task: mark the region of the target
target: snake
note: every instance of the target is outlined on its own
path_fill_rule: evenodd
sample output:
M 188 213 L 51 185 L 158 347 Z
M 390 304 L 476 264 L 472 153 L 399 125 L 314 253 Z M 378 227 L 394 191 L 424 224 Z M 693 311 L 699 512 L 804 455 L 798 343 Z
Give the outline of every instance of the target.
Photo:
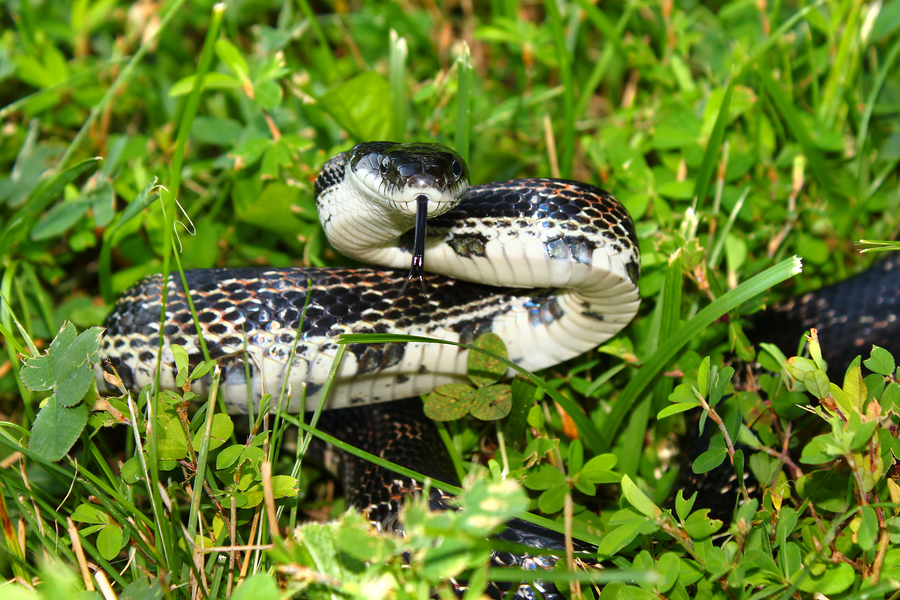
M 342 363 L 333 369 L 343 333 L 397 333 L 468 345 L 484 332 L 495 332 L 505 341 L 512 362 L 531 371 L 557 365 L 605 342 L 629 323 L 639 308 L 640 254 L 634 225 L 625 207 L 608 192 L 583 182 L 546 178 L 520 179 L 470 186 L 468 166 L 458 153 L 439 144 L 366 142 L 328 159 L 315 181 L 316 203 L 322 227 L 332 247 L 353 260 L 380 265 L 324 268 L 239 268 L 187 270 L 183 277 L 152 275 L 125 291 L 106 320 L 97 388 L 115 393 L 102 371 L 115 371 L 127 388 L 137 391 L 154 382 L 158 365 L 162 388 L 177 389 L 173 344 L 186 348 L 192 367 L 203 360 L 200 338 L 224 372 L 219 392 L 229 413 L 248 413 L 266 395 L 286 391 L 286 411 L 313 410 L 324 401 L 321 425 L 341 439 L 433 478 L 455 483 L 433 424 L 423 414 L 418 396 L 446 383 L 466 381 L 467 350 L 462 346 L 411 341 L 406 343 L 349 344 Z M 841 367 L 873 341 L 891 349 L 898 336 L 894 304 L 900 301 L 900 258 L 894 258 L 842 283 L 786 301 L 754 318 L 753 341 L 775 341 L 786 353 L 808 327 L 819 326 L 827 361 Z M 403 496 L 419 491 L 415 483 L 352 456 L 344 458 L 345 486 L 350 503 L 362 509 L 385 531 L 393 528 Z M 517 520 L 500 534 L 503 540 L 562 550 L 563 539 L 551 532 Z M 494 553 L 493 564 L 549 569 L 556 562 L 552 557 Z M 536 582 L 516 588 L 515 597 L 562 598 L 553 586 Z M 443 493 L 433 488 L 429 500 L 433 508 L 451 507 Z M 211 384 L 208 376 L 192 382 L 192 391 L 203 396 Z M 488 594 L 500 598 L 510 587 L 490 583 Z M 195 323 L 187 297 L 198 315 Z
M 417 143 L 366 142 L 327 160 L 314 184 L 320 222 L 330 243 L 344 256 L 383 267 L 307 268 L 246 268 L 187 270 L 184 277 L 155 275 L 141 281 L 123 294 L 106 320 L 100 356 L 128 388 L 139 390 L 153 382 L 160 362 L 160 387 L 174 390 L 177 372 L 172 345 L 185 347 L 192 366 L 203 360 L 198 332 L 187 301 L 186 282 L 209 355 L 224 369 L 219 393 L 230 413 L 245 413 L 257 405 L 264 394 L 287 389 L 286 411 L 315 410 L 333 365 L 342 333 L 396 333 L 465 344 L 490 331 L 505 341 L 511 361 L 529 371 L 540 370 L 582 354 L 609 339 L 631 321 L 639 306 L 640 257 L 634 225 L 626 209 L 611 194 L 588 184 L 560 179 L 518 179 L 470 187 L 467 167 L 460 155 L 445 146 Z M 466 382 L 467 350 L 446 344 L 414 343 L 350 344 L 333 381 L 326 408 L 330 409 L 406 398 L 430 392 L 442 384 Z M 192 383 L 192 392 L 207 394 L 210 377 Z M 409 269 L 422 264 L 416 245 L 424 252 L 426 273 Z M 98 370 L 98 386 L 114 392 Z M 164 285 L 168 302 L 162 310 Z M 405 285 L 413 275 L 420 282 Z
M 245 413 L 257 407 L 264 395 L 286 391 L 286 411 L 312 410 L 326 401 L 320 426 L 343 439 L 440 480 L 457 483 L 442 458 L 447 449 L 429 448 L 438 439 L 432 423 L 422 415 L 420 400 L 386 412 L 368 405 L 417 396 L 444 384 L 466 382 L 468 350 L 458 345 L 425 343 L 349 344 L 342 362 L 333 370 L 341 335 L 349 333 L 398 333 L 467 345 L 483 333 L 494 332 L 506 343 L 511 361 L 532 372 L 566 361 L 610 339 L 631 321 L 639 307 L 640 252 L 633 222 L 624 206 L 605 190 L 582 182 L 547 178 L 518 179 L 470 186 L 468 166 L 458 153 L 440 144 L 366 142 L 334 156 L 324 164 L 314 184 L 319 219 L 330 244 L 344 256 L 379 267 L 202 269 L 149 277 L 125 291 L 106 320 L 97 377 L 98 389 L 115 392 L 103 371 L 115 372 L 124 386 L 137 392 L 158 379 L 162 389 L 177 389 L 173 345 L 185 347 L 192 367 L 203 360 L 201 341 L 223 370 L 219 394 L 229 413 Z M 402 496 L 419 491 L 415 483 L 345 456 L 344 473 L 349 499 L 383 530 L 394 530 Z M 563 550 L 562 537 L 518 520 L 500 535 L 504 540 Z M 553 557 L 494 553 L 493 564 L 549 568 L 556 562 Z M 554 587 L 536 582 L 518 587 L 515 594 L 526 599 L 538 591 L 546 598 L 560 597 Z M 206 395 L 212 382 L 208 376 L 192 382 L 193 393 Z M 450 507 L 440 490 L 432 490 L 431 506 Z M 488 592 L 501 597 L 510 587 L 491 583 Z M 323 392 L 330 377 L 334 380 L 327 398 Z

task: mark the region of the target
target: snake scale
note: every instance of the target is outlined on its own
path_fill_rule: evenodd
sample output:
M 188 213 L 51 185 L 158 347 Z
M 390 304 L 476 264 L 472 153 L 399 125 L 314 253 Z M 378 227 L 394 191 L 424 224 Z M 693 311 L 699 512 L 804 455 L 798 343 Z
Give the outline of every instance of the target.
M 581 354 L 614 335 L 631 320 L 638 308 L 639 249 L 631 217 L 609 193 L 583 182 L 528 178 L 469 187 L 467 166 L 454 151 L 435 144 L 364 143 L 327 161 L 315 183 L 320 221 L 333 246 L 348 257 L 384 265 L 380 268 L 213 269 L 184 273 L 210 353 L 225 370 L 220 392 L 230 413 L 244 413 L 267 392 L 276 395 L 287 382 L 290 411 L 316 408 L 342 333 L 403 333 L 466 343 L 491 330 L 503 337 L 515 362 L 529 370 L 542 369 Z M 452 345 L 412 344 L 350 345 L 327 404 L 322 423 L 340 438 L 436 478 L 455 483 L 441 457 L 433 425 L 422 417 L 418 401 L 401 403 L 399 411 L 366 405 L 425 394 L 439 385 L 466 380 L 466 352 Z M 900 296 L 900 262 L 897 258 L 841 284 L 790 301 L 756 318 L 756 339 L 776 342 L 788 351 L 807 327 L 818 326 L 823 339 L 848 338 L 825 346 L 826 358 L 840 365 L 872 340 L 891 347 L 897 337 L 894 304 Z M 107 320 L 101 356 L 132 391 L 150 384 L 161 359 L 161 386 L 176 387 L 172 343 L 187 347 L 192 364 L 201 362 L 199 341 L 180 279 L 154 275 L 125 292 Z M 389 530 L 402 496 L 416 488 L 412 483 L 352 457 L 344 464 L 350 500 Z M 516 542 L 562 548 L 560 538 L 519 521 L 503 535 Z M 496 554 L 494 563 L 551 567 L 546 557 L 518 557 Z M 876 289 L 874 306 L 851 309 L 863 285 Z M 168 286 L 168 303 L 160 326 L 162 286 Z M 432 489 L 431 505 L 445 508 L 445 497 Z M 518 597 L 533 598 L 533 587 L 521 585 L 515 592 Z M 545 597 L 558 598 L 555 588 L 533 584 Z M 210 382 L 200 380 L 192 390 L 202 395 Z M 506 589 L 495 587 L 487 590 L 498 598 Z M 107 387 L 98 369 L 98 386 Z

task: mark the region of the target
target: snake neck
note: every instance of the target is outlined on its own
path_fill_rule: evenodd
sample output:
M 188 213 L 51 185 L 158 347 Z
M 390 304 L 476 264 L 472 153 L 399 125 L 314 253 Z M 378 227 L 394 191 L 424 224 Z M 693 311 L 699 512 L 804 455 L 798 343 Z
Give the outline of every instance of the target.
M 351 178 L 342 183 L 340 188 L 332 188 L 321 193 L 317 197 L 320 222 L 332 246 L 344 255 L 365 262 L 382 263 L 378 260 L 386 254 L 390 255 L 389 249 L 397 247 L 397 239 L 414 226 L 415 215 L 391 210 L 376 201 L 370 192 L 359 185 Z M 336 194 L 340 194 L 340 203 L 335 199 Z

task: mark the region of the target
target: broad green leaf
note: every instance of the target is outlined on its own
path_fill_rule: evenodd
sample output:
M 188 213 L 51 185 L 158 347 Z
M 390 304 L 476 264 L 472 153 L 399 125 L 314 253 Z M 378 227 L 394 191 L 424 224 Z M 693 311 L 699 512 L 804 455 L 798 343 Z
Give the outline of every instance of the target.
M 605 534 L 600 544 L 598 544 L 597 550 L 598 556 L 613 556 L 618 553 L 621 549 L 631 544 L 640 532 L 647 521 L 647 518 L 633 511 L 619 511 L 618 515 L 629 513 L 634 516 L 626 520 L 623 519 L 614 529 Z
M 377 72 L 369 71 L 355 77 L 335 87 L 319 98 L 320 104 L 351 137 L 358 141 L 385 140 L 392 129 L 392 117 L 390 105 L 390 86 L 386 79 Z
M 714 519 L 708 517 L 709 511 L 707 508 L 691 513 L 684 522 L 685 530 L 692 539 L 700 539 L 707 538 L 719 530 L 722 526 L 722 521 Z
M 101 529 L 96 540 L 97 549 L 103 558 L 110 561 L 116 558 L 121 550 L 125 547 L 129 538 L 118 526 L 110 524 Z
M 269 111 L 273 111 L 281 104 L 283 93 L 281 86 L 276 81 L 270 80 L 266 80 L 258 83 L 253 87 L 253 100 L 255 104 L 264 110 Z
M 856 578 L 855 571 L 849 564 L 841 563 L 828 565 L 822 574 L 816 574 L 812 572 L 799 583 L 798 588 L 803 591 L 811 594 L 815 593 L 829 596 L 843 592 L 851 586 Z M 798 580 L 803 570 L 799 570 L 791 580 Z
M 23 383 L 31 389 L 39 391 L 54 390 L 56 402 L 65 407 L 72 406 L 80 402 L 91 387 L 94 380 L 94 372 L 90 361 L 96 357 L 99 351 L 99 339 L 103 329 L 95 327 L 78 334 L 74 326 L 69 322 L 65 322 L 51 344 L 45 355 L 28 359 L 19 374 Z
M 82 503 L 72 512 L 71 517 L 73 521 L 84 523 L 101 524 L 108 524 L 110 520 L 109 516 L 99 507 L 95 505 L 86 503 Z
M 398 547 L 397 542 L 393 538 L 375 534 L 361 516 L 349 514 L 340 526 L 336 540 L 337 547 L 342 551 L 359 560 L 374 563 L 383 563 L 396 553 Z
M 470 380 L 478 387 L 488 385 L 497 381 L 506 374 L 507 368 L 502 362 L 481 352 L 470 351 L 467 358 L 467 368 Z M 478 337 L 473 344 L 474 347 L 493 353 L 504 358 L 508 358 L 508 353 L 505 345 L 502 340 L 497 334 L 489 332 Z
M 607 453 L 594 457 L 588 461 L 580 471 L 581 476 L 592 483 L 597 484 L 616 483 L 621 479 L 621 475 L 612 471 L 618 459 L 615 455 Z
M 84 403 L 71 407 L 66 407 L 57 402 L 54 395 L 45 401 L 32 426 L 31 435 L 28 448 L 47 461 L 55 462 L 63 458 L 79 438 L 88 420 L 89 414 L 89 408 Z
M 727 456 L 726 446 L 723 438 L 721 434 L 716 434 L 710 441 L 710 448 L 695 459 L 692 465 L 692 471 L 696 474 L 706 473 L 722 464 Z
M 487 387 L 483 387 L 476 390 L 470 401 L 471 403 L 470 411 L 473 416 L 484 421 L 501 419 L 509 414 L 512 405 L 511 396 L 511 389 L 509 385 L 503 384 L 496 384 Z
M 570 488 L 566 484 L 554 487 L 544 491 L 540 496 L 538 500 L 538 507 L 544 514 L 551 515 L 561 511 L 563 509 L 566 495 L 571 493 Z
M 226 64 L 230 71 L 242 81 L 248 81 L 249 77 L 248 73 L 249 71 L 247 62 L 240 50 L 235 44 L 224 38 L 219 38 L 215 43 L 215 51 L 220 60 Z
M 637 486 L 627 475 L 624 475 L 621 481 L 622 489 L 622 493 L 632 506 L 647 517 L 656 518 L 660 516 L 662 512 Z
M 661 410 L 657 415 L 657 419 L 660 420 L 669 416 L 682 413 L 695 408 L 699 405 L 697 402 L 685 402 L 671 405 Z
M 209 450 L 214 450 L 220 447 L 230 439 L 234 429 L 234 425 L 231 418 L 228 414 L 220 413 L 213 415 L 210 435 Z M 193 447 L 199 449 L 202 441 L 203 429 L 194 434 L 192 441 Z
M 63 201 L 57 204 L 42 217 L 33 228 L 30 236 L 33 241 L 41 241 L 62 235 L 83 217 L 91 205 L 91 201 L 84 199 L 79 199 L 72 201 Z
M 689 515 L 698 496 L 698 492 L 695 491 L 689 499 L 684 499 L 683 490 L 679 490 L 676 499 L 676 513 L 679 519 L 684 520 Z
M 859 528 L 856 533 L 859 546 L 865 551 L 871 550 L 874 546 L 878 538 L 879 530 L 878 518 L 874 509 L 870 506 L 865 506 L 861 508 L 861 518 Z
M 893 374 L 896 367 L 894 358 L 890 352 L 876 345 L 872 347 L 870 358 L 864 361 L 865 366 L 874 372 L 883 375 L 888 376 Z
M 424 412 L 430 419 L 441 421 L 447 421 L 461 418 L 469 413 L 476 390 L 465 384 L 448 384 L 440 387 L 425 398 L 424 405 Z
M 277 499 L 287 497 L 295 497 L 299 492 L 299 481 L 294 477 L 286 475 L 274 475 L 271 479 L 273 498 Z
M 847 476 L 833 471 L 816 470 L 800 478 L 797 482 L 796 487 L 799 497 L 803 499 L 809 499 L 818 509 L 836 513 L 841 513 L 849 508 L 848 493 L 852 485 Z
M 259 573 L 250 576 L 241 583 L 235 590 L 231 596 L 231 600 L 251 600 L 274 599 L 280 597 L 279 589 L 273 577 L 263 573 Z
M 828 434 L 824 434 L 815 437 L 804 446 L 799 462 L 806 464 L 820 464 L 829 461 L 839 455 L 839 452 L 835 452 L 836 449 L 832 435 Z
M 566 476 L 557 468 L 549 464 L 544 463 L 534 468 L 529 471 L 523 483 L 526 488 L 533 490 L 545 490 L 566 484 Z
M 667 593 L 675 584 L 678 580 L 680 570 L 681 560 L 677 554 L 673 552 L 665 552 L 658 560 L 655 569 L 657 576 L 656 588 L 662 594 Z
M 465 494 L 465 508 L 458 523 L 460 528 L 470 534 L 479 537 L 486 537 L 492 534 L 503 523 L 522 514 L 528 509 L 529 498 L 520 485 L 514 479 L 507 479 L 499 482 L 491 482 L 484 480 L 480 480 L 469 490 Z

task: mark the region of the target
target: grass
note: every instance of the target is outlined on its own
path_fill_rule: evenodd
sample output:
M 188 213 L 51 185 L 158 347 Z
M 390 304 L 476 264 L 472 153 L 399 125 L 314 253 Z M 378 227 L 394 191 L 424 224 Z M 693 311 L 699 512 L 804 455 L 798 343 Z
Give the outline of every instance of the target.
M 562 530 L 583 532 L 621 572 L 606 595 L 670 597 L 893 597 L 900 571 L 896 486 L 889 475 L 897 440 L 876 428 L 869 397 L 896 423 L 894 361 L 878 354 L 867 363 L 876 376 L 830 373 L 838 388 L 823 386 L 817 363 L 791 363 L 790 375 L 758 377 L 767 404 L 754 391 L 725 395 L 721 367 L 734 354 L 750 359 L 739 318 L 763 302 L 763 292 L 791 276 L 800 257 L 804 272 L 771 290 L 773 300 L 800 293 L 857 272 L 873 259 L 857 253 L 854 241 L 895 238 L 900 205 L 900 3 L 766 3 L 725 0 L 716 4 L 628 2 L 363 3 L 139 3 L 48 0 L 5 4 L 0 20 L 0 325 L 6 356 L 0 368 L 0 501 L 4 593 L 67 597 L 85 588 L 108 598 L 159 593 L 171 598 L 356 594 L 425 597 L 445 573 L 465 570 L 472 583 L 487 578 L 483 536 L 461 515 L 433 515 L 413 506 L 406 517 L 414 569 L 404 568 L 403 546 L 372 534 L 353 518 L 288 533 L 305 513 L 336 517 L 345 505 L 330 497 L 328 477 L 298 463 L 284 419 L 247 418 L 244 437 L 212 403 L 186 414 L 177 398 L 141 398 L 59 408 L 82 412 L 84 430 L 63 419 L 48 444 L 65 447 L 55 461 L 29 444 L 48 393 L 23 386 L 21 358 L 45 349 L 66 320 L 83 329 L 100 324 L 115 297 L 143 276 L 172 267 L 336 265 L 343 261 L 324 241 L 313 213 L 312 182 L 324 160 L 355 142 L 373 139 L 435 140 L 455 147 L 469 161 L 473 182 L 557 173 L 597 184 L 619 197 L 635 218 L 642 254 L 642 313 L 621 337 L 534 380 L 545 400 L 501 426 L 452 421 L 441 427 L 464 471 L 475 470 L 482 481 L 466 494 L 494 493 L 509 516 L 527 507 Z M 676 469 L 656 451 L 678 437 L 697 437 L 687 409 L 699 410 L 744 448 L 713 440 L 701 463 L 726 462 L 756 475 L 759 501 L 737 509 L 737 521 L 712 536 L 708 517 L 685 501 L 658 513 L 674 484 Z M 811 401 L 800 390 L 841 400 L 844 425 L 828 407 L 811 416 L 796 407 Z M 473 466 L 481 438 L 512 433 L 483 466 Z M 503 469 L 524 480 L 527 493 L 501 486 Z M 561 583 L 597 575 L 546 574 Z M 864 472 L 830 467 L 851 462 L 872 466 Z M 780 358 L 762 352 L 759 359 L 777 371 Z M 177 229 L 190 218 L 196 234 Z

